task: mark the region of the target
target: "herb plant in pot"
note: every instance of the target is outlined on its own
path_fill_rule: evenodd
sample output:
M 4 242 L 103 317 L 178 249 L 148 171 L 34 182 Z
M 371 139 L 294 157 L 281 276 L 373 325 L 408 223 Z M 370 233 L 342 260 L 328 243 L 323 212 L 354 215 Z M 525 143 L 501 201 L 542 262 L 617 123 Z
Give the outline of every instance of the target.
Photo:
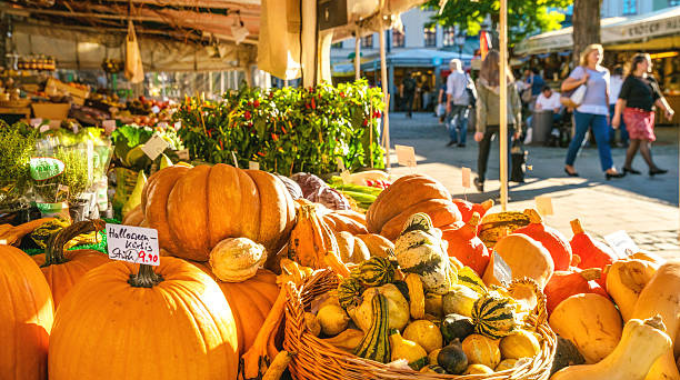
M 18 123 L 12 126 L 7 125 L 4 121 L 0 121 L 0 150 L 2 153 L 0 156 L 0 212 L 15 212 L 28 209 L 28 203 L 24 197 L 30 187 L 29 162 L 33 148 L 36 131 L 27 125 L 22 123 Z

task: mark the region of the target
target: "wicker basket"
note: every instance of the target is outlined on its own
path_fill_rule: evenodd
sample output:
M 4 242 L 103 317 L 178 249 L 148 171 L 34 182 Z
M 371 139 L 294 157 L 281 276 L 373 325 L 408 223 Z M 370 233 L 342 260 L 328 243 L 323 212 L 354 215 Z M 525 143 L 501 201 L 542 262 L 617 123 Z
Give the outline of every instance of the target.
M 327 270 L 317 271 L 297 289 L 292 283 L 288 283 L 288 304 L 286 310 L 285 337 L 283 346 L 286 351 L 297 352 L 289 367 L 292 377 L 298 380 L 342 380 L 346 379 L 417 380 L 442 380 L 446 379 L 467 380 L 517 380 L 521 379 L 532 380 L 548 380 L 557 344 L 556 335 L 545 322 L 538 327 L 537 332 L 543 337 L 541 354 L 531 360 L 524 360 L 522 364 L 516 368 L 491 374 L 457 376 L 453 375 L 429 373 L 421 373 L 409 370 L 391 368 L 384 364 L 358 357 L 321 340 L 306 330 L 303 315 L 305 311 L 309 311 L 313 299 L 329 290 L 337 288 L 338 280 L 334 272 Z

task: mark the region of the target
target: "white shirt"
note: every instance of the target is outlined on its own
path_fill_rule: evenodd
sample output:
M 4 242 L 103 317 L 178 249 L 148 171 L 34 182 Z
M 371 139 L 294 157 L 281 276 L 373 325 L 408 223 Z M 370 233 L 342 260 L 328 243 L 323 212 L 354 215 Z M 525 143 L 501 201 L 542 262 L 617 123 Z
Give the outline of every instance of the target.
M 452 101 L 454 105 L 468 105 L 469 101 L 469 98 L 467 94 L 466 89 L 468 85 L 468 79 L 466 74 L 462 71 L 454 71 L 448 76 L 447 81 L 447 94 L 451 95 Z
M 544 110 L 553 110 L 557 109 L 561 107 L 560 99 L 560 95 L 558 92 L 552 91 L 550 98 L 546 98 L 543 92 L 537 97 L 536 103 L 537 109 Z
M 619 96 L 624 80 L 621 76 L 617 75 L 612 75 L 610 78 L 610 91 L 609 104 L 611 105 L 616 104 L 617 100 L 618 100 Z

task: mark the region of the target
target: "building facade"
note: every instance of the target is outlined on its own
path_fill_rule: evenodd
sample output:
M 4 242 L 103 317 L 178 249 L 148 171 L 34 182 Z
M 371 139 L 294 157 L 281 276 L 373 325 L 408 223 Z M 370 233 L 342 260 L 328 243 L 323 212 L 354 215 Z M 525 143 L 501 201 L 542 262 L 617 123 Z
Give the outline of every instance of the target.
M 641 15 L 671 7 L 680 6 L 680 0 L 602 0 L 601 11 L 602 18 L 619 17 L 623 17 L 637 15 Z

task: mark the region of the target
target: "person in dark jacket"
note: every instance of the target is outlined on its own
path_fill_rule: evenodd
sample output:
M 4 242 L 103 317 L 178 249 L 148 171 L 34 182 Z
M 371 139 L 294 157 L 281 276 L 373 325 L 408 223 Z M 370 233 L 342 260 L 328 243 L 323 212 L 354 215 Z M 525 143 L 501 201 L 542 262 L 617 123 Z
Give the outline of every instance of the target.
M 649 175 L 665 174 L 668 170 L 659 168 L 653 161 L 651 151 L 652 142 L 656 139 L 654 132 L 655 113 L 653 108 L 655 105 L 663 110 L 665 117 L 669 120 L 673 117 L 674 111 L 663 96 L 656 80 L 650 75 L 652 64 L 650 54 L 636 54 L 632 60 L 630 73 L 626 78 L 622 86 L 616 106 L 615 115 L 611 125 L 617 129 L 621 124 L 622 115 L 630 137 L 630 143 L 622 171 L 633 174 L 640 174 L 640 172 L 632 168 L 632 162 L 639 149 L 649 168 Z
M 417 83 L 411 72 L 408 72 L 404 78 L 402 82 L 403 94 L 402 96 L 404 100 L 405 104 L 405 109 L 409 118 L 412 118 L 412 111 L 414 99 L 417 87 Z

